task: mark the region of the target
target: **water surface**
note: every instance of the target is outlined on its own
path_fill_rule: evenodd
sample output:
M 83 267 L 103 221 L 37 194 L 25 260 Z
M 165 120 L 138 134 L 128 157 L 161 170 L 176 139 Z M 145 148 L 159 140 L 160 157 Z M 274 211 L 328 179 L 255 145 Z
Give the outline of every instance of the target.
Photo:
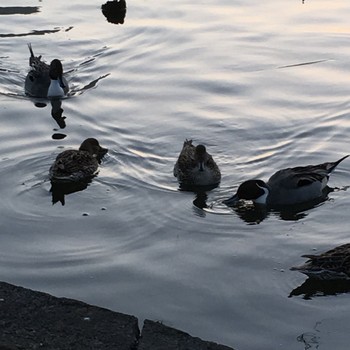
M 238 349 L 259 350 L 320 348 L 348 349 L 349 293 L 306 299 L 301 296 L 287 296 L 307 278 L 288 269 L 303 262 L 302 254 L 320 252 L 349 241 L 349 160 L 342 162 L 330 178 L 330 185 L 337 188 L 324 203 L 295 213 L 261 213 L 228 209 L 220 202 L 234 192 L 240 182 L 251 177 L 267 178 L 279 168 L 333 161 L 350 152 L 348 144 L 350 103 L 350 60 L 348 16 L 350 5 L 343 1 L 246 1 L 208 0 L 200 4 L 182 0 L 163 3 L 137 0 L 128 3 L 124 24 L 112 24 L 102 15 L 101 4 L 78 1 L 24 1 L 20 3 L 4 0 L 0 9 L 0 97 L 1 129 L 0 182 L 2 195 L 0 230 L 1 260 L 0 275 L 2 280 L 60 296 L 71 297 L 143 318 L 158 320 L 202 338 L 219 342 Z M 64 206 L 52 203 L 48 170 L 56 155 L 63 150 L 77 147 L 86 137 L 95 137 L 110 150 L 101 166 L 100 173 L 85 190 L 66 195 Z M 223 176 L 220 186 L 204 194 L 180 191 L 171 170 L 186 138 L 205 144 L 219 165 Z M 58 107 L 45 100 L 31 99 L 24 95 L 23 83 L 28 69 L 28 42 L 32 43 L 35 52 L 48 62 L 61 57 L 71 91 Z M 52 117 L 60 109 L 59 119 Z M 203 201 L 208 207 L 200 210 Z

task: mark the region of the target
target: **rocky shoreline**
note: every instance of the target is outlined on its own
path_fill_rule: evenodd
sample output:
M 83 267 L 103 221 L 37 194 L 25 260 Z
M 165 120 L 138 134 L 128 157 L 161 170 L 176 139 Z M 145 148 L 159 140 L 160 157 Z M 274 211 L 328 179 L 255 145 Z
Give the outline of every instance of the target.
M 140 333 L 138 319 L 134 316 L 128 315 L 91 305 L 76 300 L 64 298 L 58 298 L 48 294 L 24 288 L 0 281 L 0 350 L 32 350 L 36 349 L 55 350 L 113 350 L 234 350 L 230 347 L 199 339 L 184 332 L 150 320 L 145 320 Z

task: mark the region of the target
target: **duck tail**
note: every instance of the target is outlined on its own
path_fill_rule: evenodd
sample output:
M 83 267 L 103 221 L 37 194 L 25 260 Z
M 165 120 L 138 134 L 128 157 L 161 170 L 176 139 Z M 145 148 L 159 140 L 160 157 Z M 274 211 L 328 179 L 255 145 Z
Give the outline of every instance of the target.
M 347 155 L 343 157 L 342 158 L 335 162 L 328 163 L 328 167 L 327 168 L 329 169 L 326 169 L 330 172 L 329 173 L 333 171 L 338 165 L 340 163 L 345 159 L 350 156 L 348 155 Z
M 42 60 L 41 59 L 41 55 L 37 57 L 34 54 L 31 43 L 29 43 L 27 44 L 30 52 L 29 64 L 32 68 L 37 62 L 38 61 Z
M 192 146 L 192 141 L 193 143 L 192 139 L 186 139 L 184 142 L 183 147 L 188 146 Z
M 29 43 L 27 44 L 31 55 L 31 57 L 35 57 L 33 51 L 31 43 Z

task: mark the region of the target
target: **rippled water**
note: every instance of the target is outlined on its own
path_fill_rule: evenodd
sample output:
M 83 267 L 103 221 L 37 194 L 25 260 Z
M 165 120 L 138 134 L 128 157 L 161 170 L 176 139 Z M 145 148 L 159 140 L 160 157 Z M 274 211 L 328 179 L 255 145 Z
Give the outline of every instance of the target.
M 162 2 L 136 0 L 128 3 L 124 24 L 109 23 L 101 12 L 101 4 L 78 1 L 5 1 L 0 6 L 0 71 L 1 155 L 0 180 L 2 200 L 0 210 L 1 280 L 62 296 L 72 297 L 115 310 L 161 321 L 195 335 L 240 349 L 258 350 L 323 348 L 348 349 L 349 294 L 306 298 L 288 295 L 305 281 L 305 277 L 288 269 L 303 262 L 302 254 L 320 252 L 349 241 L 349 159 L 341 163 L 330 179 L 330 185 L 338 189 L 322 204 L 285 213 L 230 209 L 221 204 L 245 178 L 258 177 L 266 179 L 279 168 L 336 160 L 349 153 L 350 111 L 350 56 L 348 15 L 350 6 L 346 1 L 249 1 L 223 0 L 198 3 L 185 0 Z M 48 170 L 59 151 L 77 147 L 86 137 L 95 137 L 110 150 L 101 166 L 100 173 L 85 190 L 66 195 L 64 207 L 59 202 L 52 206 Z M 171 171 L 186 137 L 205 144 L 219 165 L 223 176 L 220 187 L 204 194 L 180 191 Z M 26 98 L 23 86 L 28 67 L 28 42 L 32 43 L 35 52 L 49 62 L 56 57 L 61 58 L 71 90 L 60 106 L 52 106 L 50 101 Z

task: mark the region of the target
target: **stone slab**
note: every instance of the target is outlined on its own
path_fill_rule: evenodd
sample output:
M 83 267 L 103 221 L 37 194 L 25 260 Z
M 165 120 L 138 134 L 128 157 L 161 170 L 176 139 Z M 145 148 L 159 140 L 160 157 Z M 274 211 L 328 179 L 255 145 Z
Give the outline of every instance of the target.
M 200 338 L 194 337 L 184 332 L 165 325 L 161 323 L 145 319 L 139 343 L 138 350 L 233 350 L 232 348 L 212 342 L 200 340 Z
M 145 320 L 141 337 L 138 326 L 138 321 L 136 317 L 112 311 L 75 300 L 55 297 L 48 294 L 12 285 L 4 282 L 0 282 L 0 350 L 32 350 L 36 349 L 45 350 L 110 350 L 233 350 L 232 348 L 196 338 L 184 332 L 151 320 Z
M 139 336 L 138 321 L 136 317 L 112 311 L 67 298 L 57 298 L 45 293 L 34 291 L 0 281 L 0 350 L 30 350 L 34 349 L 47 350 L 114 350 L 135 350 Z

